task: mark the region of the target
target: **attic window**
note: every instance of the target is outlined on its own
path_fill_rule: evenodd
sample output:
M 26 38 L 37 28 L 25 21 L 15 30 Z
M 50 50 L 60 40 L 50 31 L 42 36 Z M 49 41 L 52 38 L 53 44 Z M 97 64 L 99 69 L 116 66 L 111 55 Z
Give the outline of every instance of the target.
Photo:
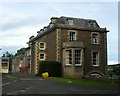
M 73 20 L 68 20 L 68 24 L 71 25 L 73 25 Z
M 40 32 L 41 35 L 43 33 L 43 29 L 41 29 Z
M 89 27 L 96 27 L 96 23 L 92 21 L 89 21 Z
M 47 27 L 44 27 L 44 31 L 48 30 L 47 29 Z
M 51 29 L 54 25 L 52 22 L 50 25 L 50 27 Z

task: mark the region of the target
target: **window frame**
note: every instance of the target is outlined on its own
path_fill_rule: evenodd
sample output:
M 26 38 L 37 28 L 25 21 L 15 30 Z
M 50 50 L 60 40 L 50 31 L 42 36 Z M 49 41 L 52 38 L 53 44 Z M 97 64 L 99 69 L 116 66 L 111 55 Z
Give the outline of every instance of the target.
M 83 49 L 75 49 L 74 51 L 74 62 L 75 66 L 81 66 L 82 64 L 82 59 Z M 80 50 L 80 58 L 77 58 L 77 59 L 81 59 L 80 60 L 79 62 L 81 63 L 77 64 L 76 65 L 76 52 L 75 53 L 76 50 Z M 77 55 L 78 55 L 78 54 L 77 53 Z
M 44 42 L 40 42 L 40 50 L 45 50 L 46 48 L 46 43 Z M 41 44 L 44 44 L 42 48 L 41 45 Z
M 87 26 L 94 28 L 92 27 L 96 27 L 96 22 L 92 21 L 89 21 L 89 25 Z
M 40 53 L 40 60 L 46 60 L 45 59 L 45 53 Z M 41 59 L 41 54 L 43 54 L 43 56 L 44 54 L 43 59 Z
M 68 37 L 69 41 L 77 41 L 77 31 L 75 30 L 69 30 L 68 33 Z M 71 33 L 75 33 L 75 35 L 72 35 L 71 37 Z
M 96 67 L 100 65 L 100 53 L 97 51 L 93 51 L 92 54 L 92 66 Z M 94 53 L 97 53 L 97 56 L 94 58 L 93 54 L 94 56 Z M 96 64 L 94 64 L 94 59 L 96 59 L 95 62 L 96 60 Z
M 95 32 L 92 32 L 91 35 L 91 43 L 97 45 L 101 42 L 98 41 L 100 40 L 99 37 L 99 33 Z M 93 35 L 97 35 L 95 39 Z M 95 42 L 96 41 L 98 42 Z
M 74 23 L 74 21 L 70 19 L 69 18 L 68 23 L 69 25 L 73 25 Z
M 64 55 L 64 61 L 66 66 L 72 66 L 70 65 L 78 66 L 82 66 L 83 60 L 83 49 L 79 48 L 67 48 L 69 49 L 65 49 L 64 53 L 63 57 Z M 76 57 L 75 54 L 75 50 L 80 50 L 80 60 L 79 58 L 80 62 L 79 60 L 80 63 L 79 64 L 75 64 L 76 60 L 75 62 Z M 68 53 L 65 51 L 69 51 L 70 52 L 71 50 L 71 64 L 69 63 L 68 65 L 69 59 L 68 61 L 69 56 L 65 53 Z
M 73 61 L 72 53 L 72 49 L 66 49 L 65 52 L 65 65 L 67 66 L 71 66 Z M 71 51 L 71 65 L 70 62 L 70 58 L 69 55 L 70 57 L 70 53 L 68 54 L 69 56 L 66 56 L 67 52 L 68 50 L 70 52 Z M 70 64 L 67 63 L 68 61 L 69 63 Z

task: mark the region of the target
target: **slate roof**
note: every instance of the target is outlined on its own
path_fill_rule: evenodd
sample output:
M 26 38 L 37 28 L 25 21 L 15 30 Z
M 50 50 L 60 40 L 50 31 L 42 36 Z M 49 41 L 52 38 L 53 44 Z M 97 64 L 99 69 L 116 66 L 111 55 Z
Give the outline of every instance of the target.
M 29 41 L 33 41 L 48 33 L 49 32 L 50 32 L 56 28 L 60 28 L 73 29 L 83 30 L 87 31 L 85 30 L 100 32 L 110 32 L 105 29 L 107 28 L 100 28 L 100 27 L 96 21 L 97 20 L 89 19 L 77 18 L 69 17 L 61 16 L 60 18 L 56 17 L 54 17 L 50 18 L 51 21 L 47 27 L 43 27 L 43 29 L 39 29 L 41 30 L 36 32 L 38 33 L 36 37 L 31 36 L 30 38 L 31 40 Z M 70 26 L 69 22 L 72 21 L 72 23 Z M 52 21 L 52 19 L 54 19 L 53 22 Z M 51 26 L 52 23 L 52 27 Z
M 97 27 L 100 28 L 97 22 L 95 21 L 97 20 L 87 19 L 80 18 L 66 17 L 62 16 L 59 18 L 58 19 L 56 22 L 56 23 L 68 25 L 69 21 L 69 20 L 73 20 L 73 25 L 79 25 L 81 27 L 91 27 L 95 26 L 93 27 Z M 93 25 L 93 26 L 89 26 L 92 25 Z

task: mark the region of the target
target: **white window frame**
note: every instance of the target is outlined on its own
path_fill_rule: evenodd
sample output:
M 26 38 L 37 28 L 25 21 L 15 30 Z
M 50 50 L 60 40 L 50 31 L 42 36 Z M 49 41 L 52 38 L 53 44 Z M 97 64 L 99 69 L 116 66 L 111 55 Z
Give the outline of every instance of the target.
M 40 53 L 40 60 L 45 60 L 45 53 Z M 43 54 L 44 55 L 42 59 L 41 58 L 41 54 Z
M 69 30 L 69 39 L 70 41 L 76 41 L 77 40 L 77 31 L 74 31 L 74 30 Z M 73 35 L 73 33 L 76 33 Z M 72 34 L 72 35 L 71 35 Z
M 95 51 L 92 52 L 92 66 L 99 66 L 99 60 L 100 58 L 99 57 L 101 57 L 99 56 L 99 52 Z M 95 58 L 94 57 L 93 55 L 94 55 L 94 53 L 97 53 L 97 56 Z M 94 60 L 96 61 L 96 64 L 94 64 Z M 96 59 L 96 60 L 95 59 Z
M 44 42 L 40 42 L 40 50 L 45 50 L 46 46 L 46 43 Z M 41 43 L 44 44 L 42 48 L 41 46 Z
M 83 54 L 83 49 L 74 48 L 76 49 L 71 48 L 69 49 L 65 49 L 65 56 L 64 54 L 65 62 L 66 67 L 67 66 L 71 66 L 73 64 L 76 66 L 81 66 L 82 65 L 83 57 L 82 58 Z M 75 50 L 80 50 L 80 56 L 79 61 L 80 59 L 79 63 L 80 62 L 79 64 L 75 64 L 76 61 L 75 60 L 76 58 L 75 53 L 76 55 Z M 71 51 L 71 55 L 68 53 L 67 52 L 67 51 Z M 69 63 L 70 61 L 71 59 L 71 63 Z M 72 57 L 69 57 L 70 56 Z
M 74 60 L 75 66 L 81 66 L 82 64 L 82 56 L 83 52 L 82 49 L 76 49 L 74 50 L 74 56 L 75 58 L 73 59 L 76 59 L 76 51 L 75 53 L 75 51 L 78 50 L 80 51 L 80 57 L 78 58 L 77 59 L 80 59 L 79 63 L 80 62 L 79 64 L 76 64 L 76 60 L 75 60 Z M 77 54 L 77 55 L 78 55 L 79 54 Z
M 73 60 L 72 55 L 72 49 L 66 49 L 65 52 L 65 65 L 69 66 L 72 65 L 72 60 L 73 62 L 72 58 Z M 70 57 L 70 53 L 67 53 L 67 51 L 70 52 L 71 50 L 71 57 Z M 70 58 L 71 58 L 71 64 L 68 62 L 70 62 Z
M 73 25 L 73 20 L 68 20 L 69 25 Z
M 93 32 L 92 31 L 91 40 L 92 44 L 99 44 L 99 33 Z M 94 38 L 94 35 L 96 35 L 96 38 Z

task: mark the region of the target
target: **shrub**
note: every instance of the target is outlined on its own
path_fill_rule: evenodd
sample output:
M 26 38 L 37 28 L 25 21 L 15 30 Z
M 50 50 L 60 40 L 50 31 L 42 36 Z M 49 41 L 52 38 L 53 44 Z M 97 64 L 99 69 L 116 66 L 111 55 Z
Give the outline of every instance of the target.
M 61 63 L 60 62 L 52 61 L 40 61 L 39 66 L 39 73 L 41 77 L 42 73 L 47 72 L 48 72 L 48 73 L 50 77 L 60 77 L 62 74 L 61 68 L 62 70 L 61 65 Z

